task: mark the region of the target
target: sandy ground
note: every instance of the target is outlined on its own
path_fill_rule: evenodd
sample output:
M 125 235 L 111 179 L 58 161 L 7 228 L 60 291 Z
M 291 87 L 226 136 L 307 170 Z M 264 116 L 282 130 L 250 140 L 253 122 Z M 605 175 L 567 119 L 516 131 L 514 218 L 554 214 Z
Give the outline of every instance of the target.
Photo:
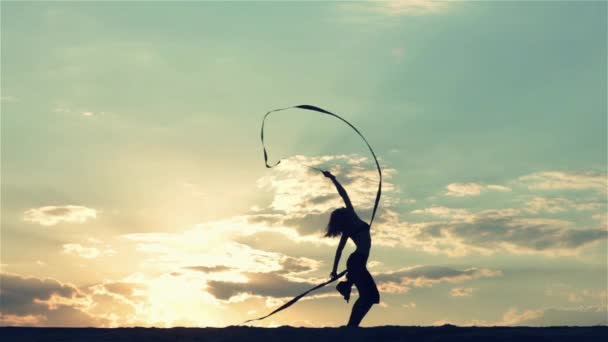
M 409 327 L 387 326 L 385 327 L 359 328 L 301 328 L 289 327 L 267 328 L 238 327 L 216 328 L 173 328 L 169 329 L 149 328 L 125 328 L 109 329 L 87 328 L 26 328 L 8 327 L 0 328 L 0 340 L 5 341 L 175 341 L 284 341 L 288 342 L 357 341 L 516 341 L 608 341 L 608 326 L 588 327 L 559 327 L 539 328 L 517 327 L 491 327 L 487 328 L 446 326 L 438 327 Z

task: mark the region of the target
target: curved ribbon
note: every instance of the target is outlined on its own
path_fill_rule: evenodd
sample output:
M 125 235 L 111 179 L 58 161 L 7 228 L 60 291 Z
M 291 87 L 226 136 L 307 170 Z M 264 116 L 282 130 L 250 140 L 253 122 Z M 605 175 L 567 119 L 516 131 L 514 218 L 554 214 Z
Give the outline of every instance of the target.
M 296 106 L 278 109 L 267 112 L 262 120 L 261 133 L 261 139 L 263 150 L 265 164 L 267 168 L 272 168 L 276 166 L 280 163 L 280 160 L 273 165 L 269 165 L 268 160 L 268 155 L 264 140 L 264 130 L 266 118 L 272 113 L 294 108 L 315 111 L 335 117 L 348 125 L 360 136 L 367 146 L 373 157 L 376 165 L 379 177 L 379 183 L 371 218 L 369 224 L 371 229 L 380 200 L 382 188 L 382 171 L 376 155 L 368 141 L 358 129 L 348 121 L 336 114 L 315 106 L 309 105 L 300 105 Z M 314 170 L 323 171 L 319 169 L 312 167 Z
M 265 164 L 267 168 L 272 168 L 279 164 L 280 160 L 273 165 L 269 165 L 268 160 L 268 155 L 264 140 L 264 130 L 266 118 L 272 113 L 294 108 L 315 111 L 332 116 L 342 121 L 352 128 L 363 140 L 369 149 L 375 161 L 379 176 L 379 183 L 372 214 L 369 224 L 370 228 L 373 222 L 380 201 L 382 185 L 382 171 L 377 158 L 372 148 L 361 132 L 352 124 L 338 115 L 315 106 L 309 105 L 299 105 L 296 106 L 273 110 L 266 113 L 263 119 L 261 129 L 261 140 L 263 148 L 264 158 Z M 335 277 L 308 290 L 293 298 L 267 315 L 257 318 L 248 320 L 240 324 L 245 324 L 250 322 L 264 319 L 274 314 L 283 310 L 297 302 L 300 299 L 308 294 L 333 282 L 345 275 L 348 270 L 344 270 Z M 324 171 L 322 169 L 308 166 L 320 172 Z

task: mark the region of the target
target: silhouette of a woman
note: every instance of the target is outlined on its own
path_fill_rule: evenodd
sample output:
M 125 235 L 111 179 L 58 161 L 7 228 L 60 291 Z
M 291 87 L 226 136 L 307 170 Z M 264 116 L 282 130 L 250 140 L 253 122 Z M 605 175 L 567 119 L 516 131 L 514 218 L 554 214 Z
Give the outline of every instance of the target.
M 337 190 L 344 202 L 346 207 L 337 209 L 332 212 L 327 226 L 326 237 L 334 237 L 342 235 L 336 251 L 333 267 L 330 277 L 333 279 L 337 276 L 337 269 L 344 246 L 350 237 L 355 244 L 357 249 L 349 256 L 347 263 L 347 269 L 346 280 L 339 283 L 336 288 L 344 297 L 348 303 L 353 283 L 357 288 L 359 296 L 352 309 L 348 325 L 354 327 L 358 326 L 363 318 L 374 304 L 378 304 L 380 299 L 378 290 L 374 281 L 366 266 L 371 246 L 370 226 L 359 218 L 354 209 L 346 191 L 333 175 L 328 171 L 323 171 L 324 176 L 330 179 L 334 184 Z

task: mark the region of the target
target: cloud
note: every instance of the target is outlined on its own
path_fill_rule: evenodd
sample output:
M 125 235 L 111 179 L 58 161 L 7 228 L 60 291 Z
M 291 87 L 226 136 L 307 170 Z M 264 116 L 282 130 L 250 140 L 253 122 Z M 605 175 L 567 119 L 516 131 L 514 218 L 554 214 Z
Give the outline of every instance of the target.
M 298 257 L 284 256 L 281 261 L 281 269 L 280 273 L 283 273 L 289 275 L 300 275 L 315 271 L 319 269 L 321 264 L 318 260 L 316 260 L 304 257 Z
M 605 240 L 608 232 L 602 229 L 586 228 L 575 227 L 572 222 L 561 220 L 521 217 L 519 211 L 514 209 L 504 209 L 502 210 L 488 210 L 473 214 L 470 219 L 445 222 L 426 222 L 418 223 L 396 222 L 392 234 L 399 236 L 399 243 L 406 246 L 418 248 L 431 253 L 443 253 L 453 256 L 461 256 L 476 252 L 488 255 L 498 252 L 505 252 L 513 254 L 543 254 L 551 256 L 560 255 L 577 255 L 581 249 L 592 244 Z
M 515 308 L 511 308 L 505 312 L 501 321 L 495 322 L 488 322 L 482 321 L 476 322 L 476 325 L 497 326 L 583 326 L 604 325 L 608 325 L 608 308 L 605 306 L 588 306 L 586 307 L 562 308 L 532 309 L 519 311 Z
M 245 294 L 257 296 L 281 298 L 294 296 L 309 289 L 315 285 L 314 283 L 305 281 L 292 281 L 279 274 L 273 273 L 244 273 L 247 279 L 246 282 L 210 281 L 207 284 L 207 291 L 215 297 L 221 300 L 228 300 L 239 295 Z M 320 293 L 334 290 L 330 286 L 320 290 Z
M 442 218 L 446 218 L 458 220 L 470 220 L 473 216 L 468 210 L 464 209 L 443 207 L 442 205 L 437 207 L 432 207 L 421 209 L 413 210 L 412 213 L 417 214 L 423 214 L 430 215 Z
M 601 228 L 605 230 L 608 230 L 608 213 L 604 212 L 603 213 L 591 215 L 593 219 L 598 221 Z
M 0 277 L 2 288 L 0 294 L 1 310 L 0 325 L 25 325 L 48 326 L 102 326 L 108 323 L 84 312 L 90 304 L 88 297 L 73 285 L 65 284 L 53 279 L 40 279 L 32 277 L 23 277 L 18 275 L 2 273 Z
M 321 263 L 314 259 L 303 257 L 294 257 L 280 253 L 257 249 L 236 241 L 240 238 L 269 231 L 261 225 L 247 222 L 244 218 L 239 217 L 228 220 L 197 225 L 192 229 L 177 233 L 145 233 L 124 235 L 123 238 L 136 244 L 136 248 L 145 258 L 144 264 L 171 274 L 178 279 L 191 276 L 200 286 L 198 290 L 225 304 L 241 302 L 253 297 L 262 298 L 282 298 L 294 295 L 300 290 L 310 287 L 319 279 L 311 278 L 308 274 L 319 269 Z M 274 231 L 278 228 L 270 228 Z
M 88 313 L 107 322 L 106 326 L 114 327 L 119 326 L 145 326 L 150 325 L 153 319 L 150 315 L 150 310 L 148 286 L 146 284 L 126 281 L 105 281 L 88 287 L 87 292 L 92 304 L 87 310 Z
M 97 210 L 82 206 L 74 205 L 65 205 L 63 206 L 45 206 L 38 208 L 31 208 L 24 212 L 24 220 L 30 222 L 37 223 L 46 226 L 52 226 L 61 222 L 76 223 L 83 223 L 91 219 L 95 219 L 97 216 Z
M 284 255 L 280 257 L 279 266 L 280 268 L 272 272 L 278 274 L 290 280 L 301 281 L 303 275 L 318 270 L 321 263 L 316 260 L 304 257 L 293 257 Z M 228 281 L 247 282 L 246 277 L 239 276 L 249 271 L 241 268 L 230 267 L 223 265 L 216 266 L 188 266 L 183 269 L 201 272 L 206 274 L 208 279 L 228 279 Z
M 219 315 L 221 309 L 213 305 L 216 301 L 207 293 L 201 290 L 200 276 L 188 275 L 176 277 L 165 274 L 151 278 L 136 273 L 120 281 L 106 281 L 81 288 L 52 279 L 43 279 L 3 273 L 0 277 L 2 288 L 0 295 L 0 325 L 74 327 L 158 326 L 163 327 L 179 325 L 198 326 L 214 322 L 204 315 Z M 183 307 L 190 308 L 184 312 Z
M 530 327 L 553 326 L 563 327 L 572 326 L 587 326 L 608 325 L 608 307 L 605 305 L 591 305 L 589 306 L 550 308 L 524 309 L 520 310 L 514 306 L 505 311 L 501 319 L 496 321 L 480 320 L 477 319 L 468 321 L 461 322 L 445 320 L 440 320 L 434 323 L 434 325 L 455 324 L 462 326 L 479 326 L 484 327 L 507 326 L 532 326 Z
M 541 315 L 534 317 L 529 317 L 522 319 L 516 323 L 517 325 L 534 326 L 580 326 L 603 325 L 608 325 L 608 310 L 606 306 L 593 306 L 573 308 L 552 308 L 543 310 Z
M 102 115 L 106 114 L 106 112 L 97 112 L 89 110 L 77 109 L 67 107 L 63 106 L 57 106 L 52 110 L 57 113 L 69 114 L 73 113 L 75 114 L 79 114 L 84 117 L 90 117 Z
M 608 306 L 608 290 L 604 289 L 577 289 L 569 285 L 563 284 L 554 284 L 549 286 L 545 292 L 547 296 L 566 298 L 570 303 L 580 303 L 584 302 L 596 304 L 599 303 L 603 306 Z
M 88 259 L 92 259 L 96 258 L 100 256 L 108 256 L 115 255 L 117 252 L 110 248 L 104 248 L 100 249 L 96 247 L 90 247 L 84 246 L 80 244 L 63 244 L 63 253 L 74 255 L 84 258 Z
M 380 293 L 399 294 L 403 294 L 409 292 L 410 288 L 410 287 L 406 285 L 396 281 L 383 281 L 379 283 L 378 282 L 377 286 Z
M 0 325 L 5 326 L 38 326 L 47 319 L 42 315 L 20 315 L 8 314 L 0 313 Z
M 472 296 L 472 295 L 475 290 L 475 288 L 469 288 L 471 287 L 466 288 L 460 287 L 455 287 L 457 288 L 452 288 L 450 291 L 450 296 L 453 297 L 468 297 Z
M 191 229 L 182 232 L 170 233 L 143 233 L 122 235 L 122 238 L 135 244 L 135 249 L 146 258 L 146 264 L 152 265 L 157 269 L 161 269 L 167 272 L 171 272 L 178 268 L 193 267 L 205 268 L 226 267 L 237 271 L 252 272 L 274 272 L 283 269 L 285 263 L 306 263 L 310 261 L 294 261 L 284 254 L 253 248 L 249 245 L 237 241 L 243 238 L 267 232 L 275 232 L 287 240 L 298 241 L 299 235 L 292 229 L 280 227 L 268 227 L 264 225 L 250 223 L 243 217 L 237 217 L 230 219 L 211 222 L 196 225 Z
M 418 305 L 414 302 L 408 302 L 410 303 L 406 303 L 402 305 L 402 307 L 410 309 L 415 309 L 417 306 Z
M 235 268 L 223 267 L 189 266 L 188 269 L 211 274 L 239 271 L 243 277 L 221 277 L 211 276 L 206 279 L 206 291 L 218 299 L 227 302 L 239 302 L 253 297 L 272 298 L 276 299 L 273 303 L 292 297 L 312 287 L 323 279 L 296 277 L 304 273 L 318 270 L 319 262 L 308 258 L 283 257 L 280 270 L 261 272 L 248 272 Z M 374 276 L 382 293 L 407 293 L 411 287 L 429 287 L 441 283 L 460 283 L 480 278 L 502 276 L 502 271 L 480 268 L 470 268 L 461 270 L 442 266 L 425 266 L 414 266 L 391 272 L 378 273 Z M 317 294 L 321 297 L 334 296 L 332 287 L 326 287 Z
M 543 310 L 525 310 L 521 312 L 514 308 L 512 308 L 503 314 L 502 321 L 496 323 L 491 325 L 503 326 L 522 325 L 526 324 L 522 324 L 528 321 L 537 319 L 543 316 Z
M 459 283 L 484 277 L 492 277 L 501 276 L 502 272 L 494 270 L 473 268 L 462 270 L 439 266 L 414 266 L 397 271 L 381 273 L 374 275 L 379 289 L 381 293 L 401 294 L 406 293 L 413 287 L 429 287 L 441 283 Z M 248 280 L 242 282 L 226 281 L 208 281 L 207 286 L 207 291 L 220 300 L 231 301 L 244 299 L 243 295 L 277 298 L 281 300 L 292 297 L 309 289 L 322 280 L 308 281 L 292 281 L 279 273 L 244 273 Z M 333 287 L 329 286 L 319 290 L 318 294 L 323 297 L 328 295 L 332 296 Z
M 364 13 L 377 14 L 385 16 L 423 15 L 439 13 L 447 9 L 452 5 L 446 1 L 416 0 L 388 0 L 386 1 L 360 2 L 354 2 L 340 3 L 338 7 L 344 11 L 359 13 Z
M 125 298 L 136 298 L 139 290 L 141 290 L 145 286 L 142 284 L 120 281 L 107 281 L 100 284 L 93 286 L 94 292 L 100 292 L 113 294 L 117 294 Z
M 312 242 L 318 244 L 331 244 L 331 240 L 321 238 L 331 211 L 344 206 L 343 202 L 332 183 L 316 171 L 312 170 L 304 165 L 331 169 L 341 183 L 345 187 L 358 214 L 364 220 L 370 219 L 378 184 L 378 174 L 372 162 L 366 158 L 355 155 L 343 155 L 310 157 L 297 155 L 284 160 L 266 176 L 258 180 L 258 186 L 263 190 L 270 191 L 273 195 L 271 203 L 265 208 L 256 206 L 254 211 L 243 216 L 249 224 L 256 225 L 265 231 L 282 231 L 286 237 L 298 242 Z M 399 191 L 390 180 L 397 171 L 388 167 L 384 167 L 383 195 L 375 225 L 380 222 L 385 212 L 389 211 L 399 203 Z
M 344 155 L 311 157 L 296 155 L 284 160 L 267 175 L 258 180 L 258 185 L 261 189 L 273 191 L 273 199 L 268 209 L 289 215 L 305 215 L 326 213 L 333 209 L 344 206 L 332 183 L 318 172 L 307 167 L 330 168 L 342 184 L 347 190 L 353 205 L 357 208 L 365 209 L 373 206 L 379 180 L 377 172 L 372 163 L 367 158 L 356 155 Z M 383 205 L 395 204 L 399 199 L 393 195 L 398 192 L 394 185 L 388 180 L 397 172 L 389 167 L 383 167 L 383 174 L 385 181 L 383 185 Z
M 474 253 L 489 255 L 497 252 L 515 254 L 541 254 L 549 256 L 578 255 L 584 248 L 606 240 L 607 234 L 605 214 L 596 211 L 605 211 L 606 202 L 602 199 L 586 199 L 579 197 L 575 199 L 560 197 L 533 196 L 526 201 L 521 208 L 510 208 L 485 210 L 475 213 L 466 209 L 435 206 L 413 210 L 412 214 L 420 215 L 425 221 L 412 222 L 402 221 L 398 213 L 393 214 L 389 224 L 376 227 L 377 243 L 389 246 L 403 246 L 415 248 L 432 253 L 443 253 L 452 256 L 462 256 Z M 583 172 L 568 174 L 552 172 L 540 172 L 520 178 L 517 183 L 521 184 L 522 178 L 535 191 L 548 188 L 583 189 L 603 189 L 604 178 L 592 172 Z M 593 219 L 599 221 L 600 225 L 579 226 L 577 221 L 560 220 L 536 216 L 543 214 L 552 214 L 590 211 Z M 492 186 L 474 183 L 453 183 L 448 186 L 448 195 L 453 196 L 471 196 L 480 194 Z M 510 188 L 501 189 L 499 185 L 491 188 L 510 192 Z M 554 180 L 561 180 L 559 184 Z
M 449 196 L 461 197 L 466 196 L 474 196 L 480 194 L 483 188 L 484 187 L 476 183 L 452 183 L 446 186 L 447 190 L 446 195 Z
M 608 177 L 606 173 L 596 172 L 573 172 L 551 171 L 544 171 L 523 176 L 518 179 L 519 183 L 526 186 L 532 190 L 592 190 L 604 193 L 608 192 Z
M 232 270 L 232 268 L 225 266 L 187 266 L 186 269 L 203 272 L 204 273 L 218 273 Z
M 525 204 L 526 210 L 531 213 L 536 214 L 541 212 L 554 213 L 564 212 L 569 210 L 582 211 L 588 211 L 597 210 L 602 207 L 602 203 L 597 202 L 577 203 L 565 198 L 556 198 L 534 197 Z
M 485 186 L 486 189 L 491 190 L 507 192 L 511 192 L 513 190 L 509 187 L 500 185 L 491 184 Z
M 509 187 L 498 185 L 484 185 L 476 183 L 451 183 L 446 186 L 447 191 L 445 193 L 446 196 L 457 197 L 471 196 L 475 196 L 480 195 L 482 191 L 492 190 L 495 191 L 509 192 L 513 190 Z
M 378 284 L 379 288 L 388 293 L 404 293 L 408 291 L 410 286 L 419 287 L 429 287 L 441 283 L 459 283 L 485 277 L 493 277 L 502 276 L 502 272 L 498 270 L 472 268 L 461 270 L 443 266 L 437 266 L 428 265 L 424 266 L 418 266 L 408 267 L 397 271 L 391 272 L 380 273 L 374 276 Z
M 310 279 L 302 278 L 306 274 L 318 270 L 320 265 L 320 261 L 304 257 L 280 256 L 278 269 L 261 272 L 251 272 L 239 267 L 216 266 L 212 267 L 202 266 L 190 266 L 185 269 L 206 273 L 206 290 L 217 299 L 228 301 L 242 301 L 252 296 L 280 298 L 293 296 L 313 286 L 315 282 L 319 280 L 314 278 Z

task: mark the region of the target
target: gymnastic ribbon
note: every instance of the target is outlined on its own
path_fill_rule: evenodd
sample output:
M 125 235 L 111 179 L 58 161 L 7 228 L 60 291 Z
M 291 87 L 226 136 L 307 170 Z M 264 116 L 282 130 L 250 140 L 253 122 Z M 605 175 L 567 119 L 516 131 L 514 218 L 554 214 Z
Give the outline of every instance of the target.
M 380 201 L 382 189 L 382 171 L 376 155 L 368 141 L 356 127 L 348 121 L 336 114 L 315 106 L 309 105 L 299 105 L 295 106 L 272 110 L 266 113 L 262 121 L 261 132 L 261 141 L 263 149 L 264 160 L 266 168 L 272 168 L 280 164 L 280 160 L 271 166 L 269 163 L 269 159 L 267 149 L 264 140 L 264 130 L 266 120 L 270 114 L 283 111 L 289 109 L 300 109 L 317 112 L 337 118 L 346 124 L 355 131 L 366 144 L 375 162 L 379 177 L 379 182 L 377 192 L 371 217 L 369 224 L 370 228 L 374 220 Z M 258 318 L 250 319 L 241 324 L 245 324 L 254 321 L 262 320 L 275 314 L 287 308 L 295 303 L 304 296 L 333 282 L 345 275 L 348 271 L 344 270 L 335 277 L 316 286 L 298 295 L 270 313 L 264 316 Z M 310 167 L 316 170 L 322 172 L 323 170 L 314 167 Z

